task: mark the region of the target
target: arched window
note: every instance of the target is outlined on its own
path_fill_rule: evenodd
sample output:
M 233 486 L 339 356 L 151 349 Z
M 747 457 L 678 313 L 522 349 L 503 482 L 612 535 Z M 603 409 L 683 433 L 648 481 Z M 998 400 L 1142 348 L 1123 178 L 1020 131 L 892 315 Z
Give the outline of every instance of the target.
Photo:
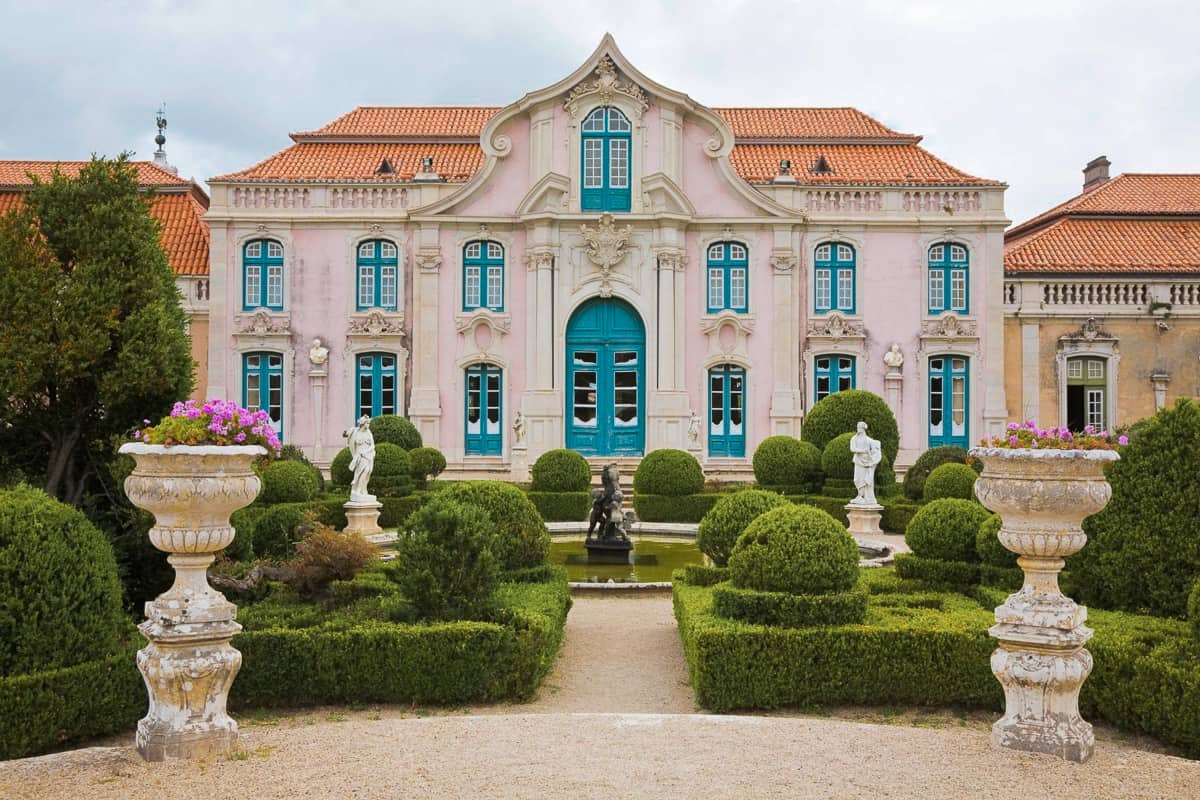
M 819 401 L 831 394 L 843 390 L 855 388 L 856 378 L 856 366 L 854 356 L 832 354 L 819 356 L 814 361 L 815 381 L 815 401 Z
M 463 310 L 470 311 L 481 307 L 501 312 L 504 307 L 504 249 L 499 243 L 488 241 L 473 241 L 464 245 L 463 302 Z
M 582 181 L 581 210 L 629 212 L 631 206 L 630 177 L 630 160 L 632 127 L 627 117 L 616 107 L 599 107 L 590 112 L 582 122 Z
M 243 355 L 242 368 L 242 406 L 251 411 L 263 410 L 267 412 L 280 439 L 283 438 L 282 412 L 283 402 L 283 363 L 281 354 L 272 352 L 252 352 Z
M 716 313 L 726 309 L 742 312 L 748 311 L 748 253 L 745 245 L 735 242 L 718 242 L 708 247 L 707 260 L 707 309 L 709 313 Z
M 356 419 L 364 415 L 372 418 L 382 415 L 397 414 L 397 356 L 389 353 L 364 353 L 357 356 L 356 373 L 356 382 L 358 397 Z
M 502 370 L 494 364 L 480 363 L 468 367 L 465 371 L 466 390 L 465 395 L 465 451 L 467 455 L 500 455 L 502 446 L 501 426 L 502 412 Z
M 837 311 L 853 314 L 856 308 L 856 292 L 855 279 L 856 259 L 854 249 L 849 245 L 841 243 L 827 243 L 819 245 L 816 249 L 814 259 L 814 286 L 815 312 L 822 313 Z
M 745 457 L 745 371 L 741 367 L 726 364 L 709 369 L 709 418 L 708 451 L 710 457 Z
M 1108 378 L 1108 366 L 1107 359 L 1097 356 L 1069 357 L 1067 363 L 1066 410 L 1067 427 L 1076 432 L 1083 431 L 1086 426 L 1091 426 L 1097 431 L 1106 429 L 1107 423 L 1106 417 Z
M 243 310 L 251 310 L 263 307 L 274 310 L 283 310 L 283 287 L 284 253 L 282 244 L 274 240 L 260 239 L 247 242 L 243 249 Z
M 381 308 L 387 310 L 396 310 L 398 306 L 398 250 L 393 242 L 385 240 L 373 240 L 360 243 L 357 249 L 357 309 Z
M 936 314 L 951 311 L 966 314 L 969 310 L 968 284 L 969 256 L 966 247 L 951 243 L 938 243 L 930 247 L 928 253 L 929 313 Z

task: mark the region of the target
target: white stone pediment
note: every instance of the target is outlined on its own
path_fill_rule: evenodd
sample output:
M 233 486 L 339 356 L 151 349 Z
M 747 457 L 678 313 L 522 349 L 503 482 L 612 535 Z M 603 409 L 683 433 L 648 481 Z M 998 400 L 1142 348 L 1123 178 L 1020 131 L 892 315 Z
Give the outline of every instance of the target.
M 662 172 L 657 172 L 642 178 L 642 192 L 645 198 L 644 203 L 645 211 L 652 213 L 665 213 L 685 215 L 691 217 L 696 216 L 696 210 L 681 188 Z
M 811 345 L 818 344 L 823 346 L 834 345 L 847 341 L 861 345 L 865 339 L 865 329 L 863 321 L 834 312 L 828 314 L 824 314 L 810 318 L 807 326 L 806 337 Z
M 530 190 L 518 205 L 516 212 L 518 216 L 533 214 L 565 212 L 569 210 L 570 184 L 569 178 L 558 173 L 551 172 L 542 177 Z

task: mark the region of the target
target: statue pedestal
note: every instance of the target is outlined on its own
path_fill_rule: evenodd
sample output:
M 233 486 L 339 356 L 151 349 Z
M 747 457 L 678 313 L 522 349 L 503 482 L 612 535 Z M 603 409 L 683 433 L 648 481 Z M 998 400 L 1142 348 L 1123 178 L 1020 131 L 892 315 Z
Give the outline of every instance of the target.
M 627 539 L 623 540 L 604 541 L 597 539 L 593 539 L 584 543 L 587 550 L 589 563 L 632 564 L 633 542 Z
M 886 403 L 896 419 L 898 431 L 902 429 L 903 419 L 901 404 L 903 377 L 898 367 L 891 367 L 884 377 Z
M 528 447 L 525 443 L 513 444 L 511 452 L 511 477 L 514 482 L 523 483 L 529 481 Z
M 850 503 L 844 507 L 847 513 L 848 521 L 848 531 L 853 535 L 879 536 L 883 533 L 880 523 L 883 507 L 879 505 L 861 505 Z
M 368 534 L 381 532 L 382 528 L 377 524 L 382 504 L 373 498 L 358 500 L 353 499 L 343 505 L 346 510 L 347 520 L 346 532 Z

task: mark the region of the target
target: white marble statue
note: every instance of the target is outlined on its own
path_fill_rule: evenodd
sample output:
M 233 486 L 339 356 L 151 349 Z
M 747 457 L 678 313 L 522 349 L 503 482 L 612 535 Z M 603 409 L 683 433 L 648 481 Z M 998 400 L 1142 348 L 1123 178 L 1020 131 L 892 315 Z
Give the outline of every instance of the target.
M 525 438 L 527 430 L 527 424 L 522 412 L 517 411 L 512 427 L 514 435 L 514 446 L 523 446 L 525 443 Z
M 320 338 L 315 338 L 312 343 L 309 353 L 310 363 L 316 367 L 323 367 L 327 362 L 329 351 Z
M 884 354 L 883 359 L 884 363 L 890 368 L 898 371 L 903 364 L 904 358 L 898 343 L 893 343 L 890 349 Z
M 351 502 L 369 502 L 375 499 L 368 491 L 375 455 L 375 443 L 369 427 L 370 418 L 365 415 L 359 419 L 357 427 L 348 436 L 348 444 L 351 455 L 350 468 L 353 474 L 351 485 Z
M 857 496 L 851 501 L 850 505 L 863 506 L 878 506 L 874 491 L 874 479 L 876 467 L 882 460 L 880 442 L 866 434 L 867 424 L 861 420 L 857 425 L 857 432 L 850 442 L 850 449 L 854 462 L 854 484 L 858 492 Z
M 701 418 L 692 411 L 687 432 L 688 440 L 695 445 L 699 442 L 701 422 Z

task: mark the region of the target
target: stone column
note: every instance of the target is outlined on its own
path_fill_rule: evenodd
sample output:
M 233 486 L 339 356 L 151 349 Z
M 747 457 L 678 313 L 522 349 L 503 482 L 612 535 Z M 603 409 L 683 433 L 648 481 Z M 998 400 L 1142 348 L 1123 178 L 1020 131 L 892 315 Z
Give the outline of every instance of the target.
M 531 246 L 526 252 L 527 284 L 526 303 L 526 386 L 520 409 L 526 424 L 526 432 L 521 444 L 524 450 L 518 451 L 515 441 L 512 452 L 514 480 L 518 471 L 525 472 L 529 463 L 544 451 L 563 446 L 563 435 L 560 424 L 563 412 L 562 395 L 554 386 L 554 372 L 555 356 L 561 349 L 556 333 L 557 298 L 562 293 L 556 291 L 555 281 L 560 272 L 557 268 L 558 252 L 552 245 Z M 524 465 L 516 462 L 523 459 Z
M 691 414 L 690 403 L 685 382 L 684 335 L 687 315 L 683 305 L 683 274 L 686 267 L 686 255 L 683 249 L 672 243 L 661 243 L 654 248 L 658 301 L 658 309 L 656 334 L 657 361 L 655 374 L 646 376 L 654 384 L 647 387 L 647 397 L 654 400 L 653 406 L 647 403 L 647 412 L 655 426 L 648 429 L 648 449 L 659 447 L 683 448 L 687 446 L 687 431 Z
M 315 363 L 309 373 L 310 386 L 313 405 L 315 441 L 312 457 L 313 462 L 319 465 L 324 463 L 323 445 L 324 423 L 324 397 L 327 384 L 327 375 L 326 362 L 322 361 L 319 365 Z
M 439 280 L 442 257 L 436 241 L 432 246 L 424 243 L 418 248 L 414 259 L 418 268 L 414 277 L 413 312 L 414 319 L 413 372 L 413 384 L 409 416 L 420 432 L 424 441 L 431 443 L 440 442 L 439 427 L 441 412 L 438 380 L 439 318 Z
M 899 366 L 891 366 L 884 377 L 886 401 L 896 419 L 901 440 L 903 440 L 902 391 L 903 377 Z
M 1171 378 L 1170 374 L 1164 371 L 1157 370 L 1151 373 L 1150 379 L 1154 389 L 1155 407 L 1156 412 L 1162 410 L 1166 404 L 1166 398 L 1167 388 L 1170 382 Z
M 765 435 L 798 435 L 801 412 L 799 388 L 799 319 L 796 314 L 797 301 L 794 284 L 797 259 L 792 249 L 777 249 L 771 253 L 773 303 L 771 328 L 773 388 L 770 411 L 771 427 Z

